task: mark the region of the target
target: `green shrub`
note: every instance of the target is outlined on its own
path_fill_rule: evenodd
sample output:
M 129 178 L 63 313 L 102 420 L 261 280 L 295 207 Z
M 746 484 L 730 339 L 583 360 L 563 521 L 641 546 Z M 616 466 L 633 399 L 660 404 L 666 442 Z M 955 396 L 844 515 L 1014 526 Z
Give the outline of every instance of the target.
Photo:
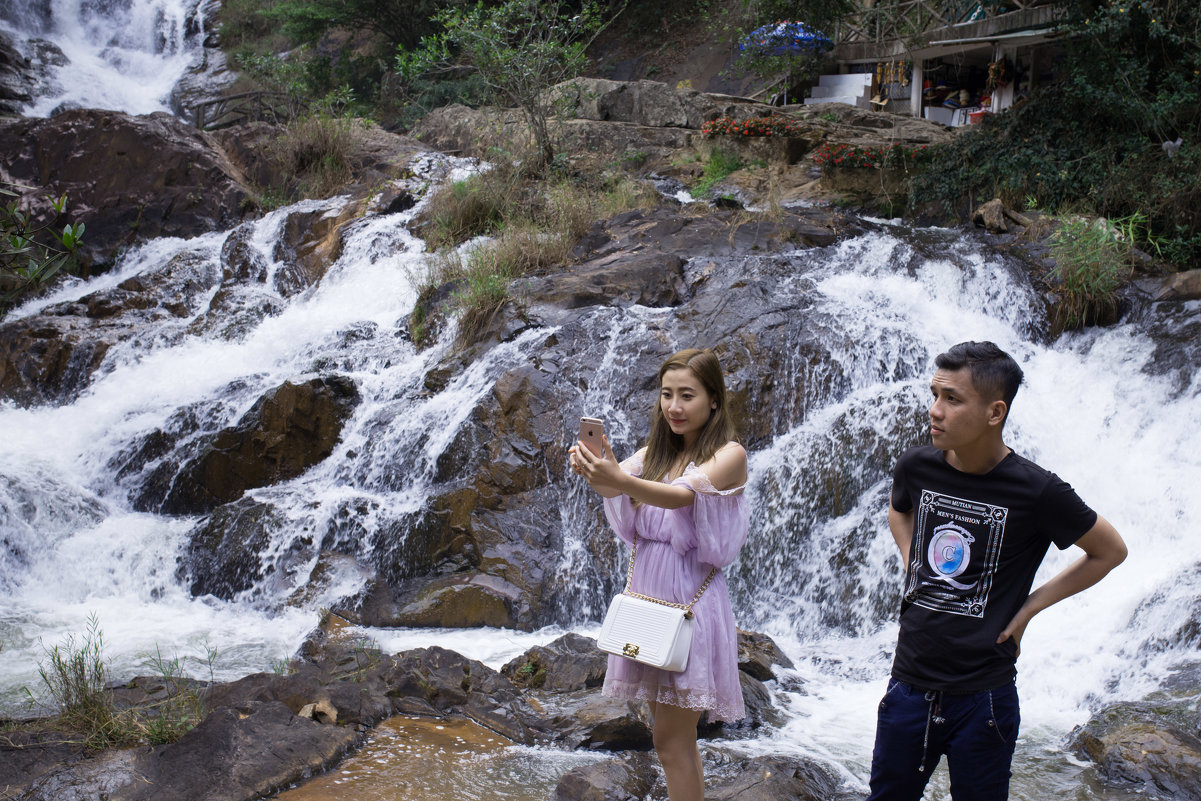
M 691 189 L 692 193 L 702 197 L 710 195 L 714 186 L 733 172 L 743 168 L 745 164 L 738 155 L 721 149 L 715 149 L 705 163 L 702 177 Z
M 1145 218 L 1134 217 L 1112 221 L 1079 217 L 1071 217 L 1063 220 L 1051 239 L 1051 253 L 1057 264 L 1051 274 L 1060 301 L 1053 310 L 1052 323 L 1056 330 L 1073 329 L 1086 325 L 1110 323 L 1116 319 L 1118 308 L 1117 290 L 1131 275 L 1131 244 L 1145 226 Z
M 0 181 L 0 197 L 13 198 L 0 206 L 0 317 L 9 304 L 25 293 L 38 290 L 62 271 L 77 272 L 78 264 L 75 254 L 86 227 L 82 222 L 65 225 L 59 234 L 52 226 L 58 218 L 65 214 L 67 203 L 66 195 L 46 199 L 53 216 L 40 223 L 32 211 L 21 208 L 17 193 L 8 187 L 26 189 L 32 188 Z

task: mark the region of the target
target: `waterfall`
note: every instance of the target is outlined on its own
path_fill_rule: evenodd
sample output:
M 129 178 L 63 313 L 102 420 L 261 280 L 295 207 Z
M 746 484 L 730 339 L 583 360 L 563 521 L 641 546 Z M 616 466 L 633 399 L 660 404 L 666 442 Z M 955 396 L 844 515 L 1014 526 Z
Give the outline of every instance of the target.
M 0 29 L 12 35 L 25 55 L 48 68 L 47 87 L 25 112 L 28 117 L 44 117 L 61 107 L 102 108 L 140 114 L 169 110 L 167 103 L 172 89 L 190 67 L 204 39 L 204 17 L 199 0 L 9 0 L 0 7 Z
M 1019 265 L 962 232 L 872 224 L 870 231 L 825 248 L 749 257 L 733 268 L 769 283 L 781 309 L 782 343 L 771 365 L 778 391 L 751 457 L 752 534 L 739 560 L 727 572 L 741 625 L 774 635 L 798 666 L 778 696 L 790 718 L 782 728 L 736 746 L 748 751 L 793 751 L 827 759 L 853 787 L 864 781 L 878 698 L 891 660 L 901 563 L 886 526 L 890 465 L 905 448 L 922 441 L 932 359 L 956 341 L 988 338 L 1015 355 L 1027 373 L 1006 431 L 1012 448 L 1062 475 L 1126 537 L 1131 556 L 1104 585 L 1048 609 L 1028 627 L 1018 668 L 1024 720 L 1015 798 L 1038 799 L 1042 788 L 1070 781 L 1081 768 L 1059 753 L 1066 734 L 1105 701 L 1142 698 L 1172 666 L 1196 652 L 1189 624 L 1201 585 L 1201 542 L 1191 532 L 1201 515 L 1201 460 L 1192 431 L 1201 411 L 1201 380 L 1164 364 L 1151 330 L 1201 321 L 1201 303 L 1153 305 L 1136 320 L 1043 342 L 1041 302 Z M 218 678 L 234 678 L 287 657 L 315 622 L 317 609 L 359 591 L 364 577 L 346 565 L 308 595 L 299 593 L 325 548 L 379 564 L 386 549 L 401 547 L 475 407 L 505 372 L 538 358 L 555 329 L 535 326 L 498 345 L 432 390 L 425 376 L 452 351 L 453 325 L 429 350 L 417 351 L 404 333 L 426 263 L 421 243 L 406 230 L 414 211 L 360 218 L 345 230 L 343 253 L 319 284 L 289 297 L 272 296 L 273 309 L 232 334 L 175 318 L 113 347 L 93 383 L 78 399 L 59 407 L 0 407 L 0 706 L 13 710 L 36 681 L 41 651 L 97 614 L 115 676 L 144 672 L 156 648 L 197 661 L 215 647 Z M 331 456 L 295 479 L 247 493 L 266 514 L 265 576 L 231 600 L 191 596 L 179 570 L 188 534 L 199 518 L 137 511 L 136 489 L 159 462 L 131 457 L 155 431 L 171 442 L 165 460 L 184 460 L 200 436 L 232 425 L 267 389 L 331 369 L 354 380 L 362 396 Z M 619 457 L 639 446 L 653 394 L 654 353 L 694 345 L 704 333 L 673 309 L 601 306 L 578 310 L 582 335 L 559 377 L 579 392 L 563 410 L 565 447 L 578 414 L 601 416 Z M 593 627 L 622 574 L 621 554 L 597 555 L 598 501 L 578 483 L 557 485 L 560 561 L 552 566 L 551 632 L 484 637 L 440 631 L 380 632 L 384 647 L 423 642 L 488 649 L 495 662 L 565 629 Z M 72 284 L 12 312 L 22 318 L 178 259 L 192 259 L 215 277 L 228 231 L 187 240 L 160 240 L 127 253 L 112 274 Z M 272 271 L 274 244 L 290 206 L 257 220 L 245 240 Z M 1074 555 L 1051 550 L 1038 581 L 1061 569 Z M 345 200 L 307 201 L 300 209 L 336 211 Z

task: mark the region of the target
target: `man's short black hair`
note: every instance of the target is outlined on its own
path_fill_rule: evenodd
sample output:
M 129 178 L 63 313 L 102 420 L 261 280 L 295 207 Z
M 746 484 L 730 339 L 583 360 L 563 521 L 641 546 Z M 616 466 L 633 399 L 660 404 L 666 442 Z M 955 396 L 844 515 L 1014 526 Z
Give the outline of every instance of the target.
M 1012 357 L 993 343 L 988 341 L 978 342 L 970 341 L 957 344 L 935 358 L 935 364 L 938 369 L 953 371 L 968 368 L 975 389 L 990 400 L 1000 398 L 1010 407 L 1023 379 L 1023 371 Z

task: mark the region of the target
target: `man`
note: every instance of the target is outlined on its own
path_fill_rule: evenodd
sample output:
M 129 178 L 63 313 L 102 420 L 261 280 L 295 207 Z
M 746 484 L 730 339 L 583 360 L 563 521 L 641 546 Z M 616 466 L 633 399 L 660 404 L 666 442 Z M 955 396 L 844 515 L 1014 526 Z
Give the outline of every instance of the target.
M 1015 453 L 1003 442 L 1002 430 L 1023 375 L 1015 361 L 991 342 L 964 342 L 937 357 L 929 415 L 932 444 L 908 450 L 895 465 L 888 525 L 907 565 L 899 635 L 888 691 L 880 703 L 868 801 L 918 801 L 942 754 L 947 755 L 953 801 L 1005 801 L 1019 721 L 1015 666 L 1024 629 L 1036 613 L 1094 584 L 1125 559 L 1127 548 L 1113 526 L 1084 503 L 1066 482 Z M 1031 593 L 1035 572 L 1052 542 L 1061 550 L 1075 544 L 1085 555 Z

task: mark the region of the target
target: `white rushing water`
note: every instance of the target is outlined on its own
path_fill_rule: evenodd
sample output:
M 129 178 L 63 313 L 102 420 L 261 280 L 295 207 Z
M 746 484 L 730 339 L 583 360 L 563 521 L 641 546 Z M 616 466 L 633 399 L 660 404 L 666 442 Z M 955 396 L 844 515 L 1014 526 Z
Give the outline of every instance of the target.
M 205 21 L 198 0 L 5 0 L 0 16 L 0 28 L 11 34 L 25 55 L 48 64 L 48 85 L 25 112 L 26 116 L 44 117 L 60 106 L 108 109 L 140 114 L 169 110 L 167 104 L 172 89 L 189 68 L 204 38 Z M 53 55 L 37 43 L 45 41 L 55 46 L 62 56 Z
M 1019 273 L 966 238 L 949 231 L 910 232 L 885 227 L 837 245 L 793 254 L 777 292 L 807 298 L 812 309 L 794 322 L 798 336 L 813 319 L 833 320 L 831 355 L 844 381 L 785 352 L 773 354 L 781 381 L 808 382 L 803 403 L 780 418 L 772 442 L 751 454 L 752 535 L 739 563 L 728 570 L 741 624 L 772 634 L 795 662 L 794 690 L 777 692 L 788 722 L 754 739 L 720 746 L 742 753 L 791 752 L 821 758 L 854 789 L 865 783 L 877 702 L 890 663 L 900 561 L 886 526 L 885 503 L 892 454 L 919 438 L 932 358 L 957 340 L 991 339 L 1015 355 L 1028 373 L 1007 429 L 1011 446 L 1059 473 L 1118 528 L 1130 545 L 1130 558 L 1104 585 L 1042 613 L 1026 631 L 1019 667 L 1024 719 L 1013 797 L 1035 801 L 1049 785 L 1090 797 L 1074 783 L 1081 769 L 1062 749 L 1067 733 L 1108 700 L 1142 698 L 1184 654 L 1165 641 L 1186 622 L 1198 589 L 1201 453 L 1194 433 L 1201 406 L 1196 384 L 1181 389 L 1145 370 L 1154 348 L 1136 324 L 1071 335 L 1049 345 L 1037 342 L 1038 303 Z M 0 408 L 0 706 L 9 713 L 21 710 L 26 687 L 39 696 L 37 666 L 46 649 L 97 618 L 115 678 L 145 673 L 156 651 L 184 657 L 192 674 L 206 676 L 209 653 L 218 679 L 264 669 L 289 656 L 316 621 L 318 608 L 356 590 L 362 577 L 350 570 L 299 605 L 283 603 L 310 575 L 317 551 L 299 549 L 301 563 L 229 601 L 192 597 L 176 574 L 189 532 L 199 519 L 133 511 L 129 487 L 113 475 L 113 457 L 141 435 L 168 427 L 181 409 L 205 409 L 206 431 L 232 424 L 266 390 L 333 365 L 358 385 L 362 398 L 332 456 L 297 479 L 249 493 L 290 521 L 272 536 L 266 560 L 296 559 L 297 544 L 318 531 L 366 561 L 424 503 L 438 459 L 500 374 L 530 359 L 549 332 L 535 329 L 491 350 L 434 393 L 422 386 L 425 375 L 445 353 L 449 340 L 419 354 L 399 332 L 413 307 L 424 258 L 405 226 L 411 213 L 362 218 L 348 230 L 343 254 L 319 285 L 282 301 L 283 308 L 232 339 L 186 331 L 191 320 L 173 321 L 113 348 L 89 390 L 63 407 Z M 563 486 L 560 514 L 565 552 L 555 570 L 565 585 L 553 628 L 531 633 L 478 630 L 363 631 L 389 652 L 434 643 L 458 649 L 494 667 L 568 629 L 591 633 L 617 564 L 599 564 L 578 535 L 596 502 L 577 486 Z M 631 443 L 647 399 L 631 398 L 629 368 L 654 340 L 673 337 L 673 310 L 636 307 L 582 310 L 593 334 L 589 400 L 616 442 Z M 185 252 L 202 261 L 219 259 L 224 233 L 189 240 L 163 240 L 129 253 L 113 275 L 75 284 L 14 312 L 23 317 L 156 267 Z M 285 208 L 257 222 L 251 242 L 269 264 Z M 1063 567 L 1075 554 L 1051 552 L 1040 579 Z M 308 202 L 301 210 L 337 209 L 334 201 Z M 938 778 L 930 797 L 945 798 L 945 779 Z

